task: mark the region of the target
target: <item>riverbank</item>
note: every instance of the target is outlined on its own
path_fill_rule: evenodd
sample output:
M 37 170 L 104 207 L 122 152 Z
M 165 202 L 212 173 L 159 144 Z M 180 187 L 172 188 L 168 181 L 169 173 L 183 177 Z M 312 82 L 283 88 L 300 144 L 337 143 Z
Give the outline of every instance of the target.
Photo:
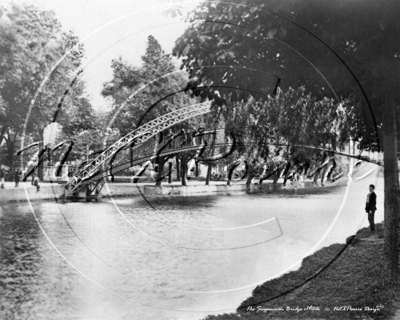
M 398 284 L 391 284 L 383 282 L 383 261 L 382 257 L 383 247 L 383 229 L 382 224 L 377 224 L 377 233 L 372 235 L 366 227 L 360 230 L 353 239 L 348 238 L 347 244 L 336 244 L 323 248 L 303 260 L 301 268 L 265 283 L 255 288 L 251 296 L 241 304 L 236 313 L 205 317 L 206 320 L 224 320 L 239 319 L 243 320 L 268 319 L 391 319 L 399 319 L 399 305 L 400 289 Z
M 187 186 L 180 185 L 180 182 L 174 182 L 170 184 L 164 184 L 161 186 L 155 186 L 148 183 L 107 183 L 102 189 L 100 198 L 122 197 L 133 196 L 138 196 L 142 194 L 146 196 L 184 196 L 201 195 L 224 194 L 228 194 L 240 192 L 246 192 L 246 188 L 245 181 L 235 182 L 228 186 L 225 181 L 211 181 L 210 185 L 205 185 L 205 181 L 190 181 Z M 55 183 L 41 183 L 39 192 L 36 191 L 36 187 L 27 182 L 23 183 L 16 189 L 13 182 L 8 182 L 5 189 L 0 189 L 0 203 L 27 201 L 53 200 L 59 197 L 63 192 L 63 185 Z M 252 184 L 250 189 L 252 192 L 274 190 L 279 190 L 283 188 L 283 180 L 274 185 L 271 181 L 265 181 L 262 185 L 255 183 Z M 305 181 L 302 187 L 309 187 L 314 186 L 312 181 Z M 80 198 L 84 199 L 84 193 L 82 193 Z

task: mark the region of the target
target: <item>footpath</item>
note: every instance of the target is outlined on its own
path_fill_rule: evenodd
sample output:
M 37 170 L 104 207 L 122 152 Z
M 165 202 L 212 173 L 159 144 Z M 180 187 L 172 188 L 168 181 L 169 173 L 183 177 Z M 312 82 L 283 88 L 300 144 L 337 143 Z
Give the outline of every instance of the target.
M 395 320 L 400 320 L 400 286 L 396 283 L 389 283 L 384 281 L 383 270 L 383 226 L 380 222 L 376 227 L 376 233 L 371 233 L 368 228 L 360 229 L 355 236 L 349 237 L 345 244 L 335 244 L 325 247 L 304 259 L 300 269 L 285 274 L 278 278 L 266 282 L 256 287 L 253 291 L 252 296 L 245 300 L 234 313 L 206 317 L 204 320 L 271 320 L 296 319 L 318 320 L 331 319 L 340 320 L 344 319 Z
M 210 185 L 206 186 L 205 181 L 189 180 L 187 186 L 182 186 L 179 181 L 175 181 L 170 184 L 164 183 L 160 186 L 155 186 L 154 183 L 145 182 L 137 183 L 106 183 L 101 192 L 101 198 L 134 196 L 143 194 L 147 196 L 172 196 L 176 195 L 180 196 L 220 194 L 238 192 L 245 192 L 246 188 L 245 181 L 233 182 L 228 186 L 226 181 L 210 181 Z M 5 182 L 5 189 L 0 189 L 0 203 L 11 202 L 24 201 L 53 200 L 60 197 L 63 193 L 63 184 L 40 182 L 40 192 L 37 192 L 36 187 L 29 182 L 20 182 L 17 188 L 14 182 Z M 261 188 L 257 181 L 251 185 L 251 190 L 275 190 L 283 188 L 282 178 L 277 184 L 273 185 L 271 180 L 263 182 Z M 306 181 L 302 184 L 307 187 L 313 185 L 311 181 Z M 82 192 L 82 200 L 84 196 Z

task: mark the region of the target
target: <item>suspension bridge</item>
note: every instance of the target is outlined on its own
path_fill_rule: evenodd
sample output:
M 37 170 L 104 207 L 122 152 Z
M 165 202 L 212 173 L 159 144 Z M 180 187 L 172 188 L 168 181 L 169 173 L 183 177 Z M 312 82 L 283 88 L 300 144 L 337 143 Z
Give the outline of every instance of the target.
M 119 140 L 81 167 L 64 187 L 63 199 L 73 199 L 78 197 L 80 192 L 85 191 L 86 195 L 86 199 L 97 199 L 106 180 L 107 176 L 117 172 L 160 156 L 165 156 L 195 150 L 197 151 L 196 157 L 208 146 L 204 143 L 196 143 L 195 139 L 186 139 L 184 145 L 181 140 L 176 140 L 174 136 L 166 142 L 164 146 L 159 147 L 156 137 L 159 133 L 179 123 L 194 117 L 205 114 L 211 111 L 211 102 L 205 102 L 176 110 L 155 119 L 136 129 Z M 219 146 L 232 144 L 234 143 L 219 143 Z

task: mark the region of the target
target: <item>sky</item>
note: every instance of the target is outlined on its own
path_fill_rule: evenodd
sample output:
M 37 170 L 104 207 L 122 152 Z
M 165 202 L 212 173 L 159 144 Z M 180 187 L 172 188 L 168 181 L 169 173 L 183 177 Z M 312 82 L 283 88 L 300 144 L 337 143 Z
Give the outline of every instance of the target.
M 15 0 L 12 2 L 32 4 L 41 9 L 54 11 L 62 26 L 64 31 L 72 30 L 84 44 L 85 49 L 84 72 L 83 76 L 87 86 L 87 90 L 94 109 L 107 109 L 109 104 L 100 94 L 104 82 L 110 81 L 112 77 L 111 60 L 120 57 L 137 66 L 141 66 L 141 57 L 145 52 L 148 35 L 153 35 L 159 42 L 166 53 L 171 53 L 175 41 L 184 31 L 187 26 L 181 17 L 174 18 L 168 17 L 163 14 L 171 5 L 178 4 L 188 11 L 193 9 L 200 2 L 196 0 L 64 0 Z

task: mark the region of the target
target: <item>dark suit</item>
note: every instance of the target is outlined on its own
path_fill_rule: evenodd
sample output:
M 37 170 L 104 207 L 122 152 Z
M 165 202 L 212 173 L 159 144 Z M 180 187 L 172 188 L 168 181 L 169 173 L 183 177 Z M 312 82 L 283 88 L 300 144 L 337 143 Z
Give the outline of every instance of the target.
M 374 220 L 374 216 L 376 209 L 376 194 L 373 192 L 371 192 L 368 196 L 365 209 L 368 214 L 368 220 L 370 224 L 370 230 L 373 231 L 375 230 Z

